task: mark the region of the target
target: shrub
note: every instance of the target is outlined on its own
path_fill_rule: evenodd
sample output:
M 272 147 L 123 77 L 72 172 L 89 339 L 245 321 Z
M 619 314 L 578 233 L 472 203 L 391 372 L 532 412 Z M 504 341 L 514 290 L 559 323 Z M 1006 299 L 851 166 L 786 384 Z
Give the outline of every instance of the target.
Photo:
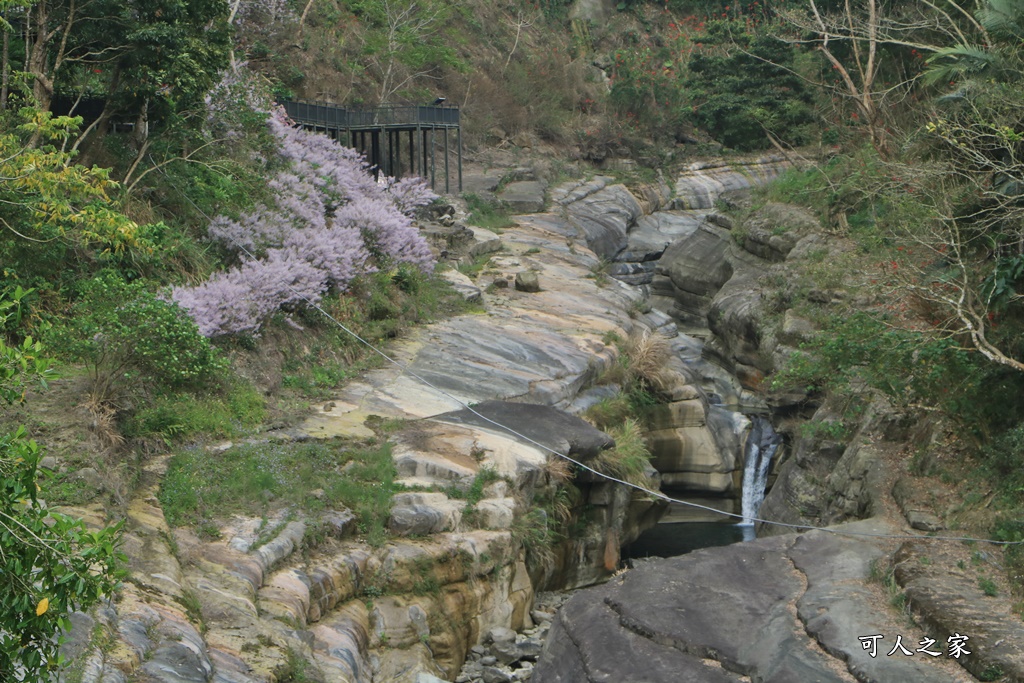
M 435 198 L 420 180 L 388 180 L 382 186 L 373 179 L 362 156 L 325 136 L 292 128 L 280 111 L 269 119 L 271 128 L 279 143 L 279 155 L 288 166 L 268 183 L 277 200 L 234 218 L 220 216 L 209 223 L 209 236 L 240 256 L 240 265 L 217 274 L 198 287 L 177 287 L 171 297 L 191 313 L 205 337 L 256 333 L 272 313 L 284 307 L 293 309 L 317 304 L 328 291 L 343 292 L 358 275 L 407 263 L 426 272 L 433 266 L 432 254 L 407 213 Z
M 94 397 L 103 400 L 111 399 L 143 384 L 174 388 L 196 386 L 213 379 L 227 364 L 199 331 L 195 323 L 177 304 L 161 299 L 140 282 L 126 283 L 117 276 L 109 273 L 83 283 L 80 288 L 80 297 L 72 306 L 70 314 L 50 331 L 49 338 L 54 350 L 70 359 L 87 363 L 92 371 Z

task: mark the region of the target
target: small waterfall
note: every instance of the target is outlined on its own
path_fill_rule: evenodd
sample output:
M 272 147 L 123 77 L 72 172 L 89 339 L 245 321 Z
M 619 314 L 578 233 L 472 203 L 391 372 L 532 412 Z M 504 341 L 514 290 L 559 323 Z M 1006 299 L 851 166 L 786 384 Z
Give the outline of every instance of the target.
M 752 416 L 752 427 L 745 444 L 745 463 L 742 487 L 741 511 L 744 525 L 752 525 L 765 496 L 765 489 L 772 458 L 782 440 L 765 417 Z

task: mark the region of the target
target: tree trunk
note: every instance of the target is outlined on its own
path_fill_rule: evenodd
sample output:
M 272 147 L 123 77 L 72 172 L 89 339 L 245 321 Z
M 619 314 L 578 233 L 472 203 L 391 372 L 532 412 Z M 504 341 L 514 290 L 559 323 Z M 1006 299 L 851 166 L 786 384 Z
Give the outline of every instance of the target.
M 3 35 L 2 54 L 2 82 L 0 82 L 0 111 L 6 110 L 7 106 L 9 90 L 10 64 L 10 32 L 5 30 Z
M 47 50 L 50 37 L 48 31 L 48 9 L 47 2 L 43 1 L 36 6 L 36 24 L 35 38 L 32 43 L 28 61 L 27 70 L 33 77 L 33 94 L 37 107 L 44 112 L 49 111 L 54 91 L 53 80 L 47 76 Z

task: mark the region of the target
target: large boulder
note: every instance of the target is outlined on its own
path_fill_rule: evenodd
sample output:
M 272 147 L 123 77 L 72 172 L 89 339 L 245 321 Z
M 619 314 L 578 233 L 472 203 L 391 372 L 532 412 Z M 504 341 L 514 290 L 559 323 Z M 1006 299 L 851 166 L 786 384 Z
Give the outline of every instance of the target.
M 572 191 L 556 196 L 556 202 L 564 207 L 568 220 L 586 240 L 587 244 L 599 257 L 610 260 L 627 247 L 627 234 L 639 218 L 645 213 L 639 201 L 623 184 L 609 184 L 612 178 L 598 177 L 580 185 Z
M 671 559 L 649 561 L 600 587 L 577 592 L 556 615 L 548 642 L 532 676 L 532 683 L 609 683 L 627 681 L 650 683 L 737 683 L 742 680 L 835 683 L 853 680 L 868 681 L 944 682 L 960 679 L 929 657 L 886 657 L 884 648 L 873 657 L 862 646 L 860 636 L 876 633 L 890 621 L 885 604 L 876 606 L 863 582 L 882 551 L 869 542 L 813 531 L 803 536 L 788 535 L 699 551 Z M 852 532 L 883 533 L 886 528 L 859 522 Z M 921 636 L 914 628 L 901 627 L 906 642 L 918 642 Z M 886 650 L 897 633 L 887 631 Z
M 730 241 L 730 231 L 708 224 L 704 224 L 692 234 L 675 242 L 666 249 L 658 265 L 652 287 L 654 294 L 673 298 L 674 302 L 669 313 L 685 324 L 706 327 L 707 315 L 714 297 L 733 275 L 734 267 L 728 256 Z
M 512 435 L 519 439 L 525 438 L 533 443 L 581 459 L 591 459 L 601 451 L 614 446 L 614 439 L 578 417 L 549 406 L 501 401 L 486 401 L 471 408 L 443 414 L 433 418 L 438 421 L 475 426 Z

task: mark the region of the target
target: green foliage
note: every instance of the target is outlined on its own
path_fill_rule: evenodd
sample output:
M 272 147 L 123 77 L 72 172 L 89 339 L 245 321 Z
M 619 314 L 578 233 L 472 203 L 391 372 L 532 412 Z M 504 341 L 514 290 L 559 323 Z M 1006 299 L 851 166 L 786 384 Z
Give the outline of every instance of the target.
M 515 517 L 511 530 L 513 542 L 524 549 L 528 566 L 542 567 L 551 566 L 554 558 L 553 548 L 563 537 L 559 529 L 559 523 L 544 509 L 540 507 L 532 507 L 524 513 Z
M 252 444 L 237 446 L 216 455 L 197 449 L 181 451 L 172 458 L 159 495 L 167 519 L 172 526 L 191 525 L 237 513 L 267 510 L 277 506 L 291 505 L 313 511 L 328 508 L 347 507 L 357 515 L 360 531 L 372 545 L 384 543 L 392 496 L 395 491 L 396 472 L 388 445 L 349 447 L 339 442 L 297 444 Z M 322 499 L 310 495 L 316 488 L 325 491 Z
M 473 193 L 467 193 L 462 196 L 466 202 L 469 213 L 467 220 L 468 224 L 499 232 L 504 229 L 514 227 L 515 223 L 511 219 L 506 205 L 498 200 L 489 201 Z
M 125 418 L 121 426 L 122 434 L 128 438 L 142 438 L 157 437 L 169 442 L 197 435 L 227 438 L 237 437 L 251 432 L 267 417 L 266 402 L 261 393 L 252 386 L 240 380 L 236 380 L 223 387 L 206 391 L 184 391 L 160 393 Z
M 121 213 L 109 196 L 117 185 L 109 179 L 109 169 L 88 168 L 72 163 L 72 155 L 61 150 L 77 125 L 77 120 L 26 109 L 21 114 L 22 123 L 17 132 L 0 130 L 0 282 L 48 290 L 54 282 L 68 281 L 93 261 L 110 262 L 134 252 L 146 252 L 152 247 L 140 236 L 138 225 Z M 32 146 L 25 143 L 34 134 L 48 144 Z
M 120 526 L 94 532 L 87 530 L 82 522 L 40 506 L 36 498 L 36 479 L 40 450 L 35 441 L 27 439 L 23 427 L 13 433 L 0 436 L 0 547 L 4 555 L 5 580 L 0 583 L 0 670 L 11 672 L 23 666 L 29 677 L 22 680 L 49 680 L 45 672 L 57 670 L 64 663 L 57 653 L 59 632 L 69 629 L 68 615 L 72 610 L 85 609 L 113 591 L 121 575 L 119 565 L 124 559 L 115 549 Z
M 82 522 L 45 508 L 37 498 L 37 473 L 42 451 L 36 442 L 28 438 L 23 426 L 13 432 L 0 435 L 0 553 L 3 557 L 4 580 L 0 582 L 0 672 L 25 671 L 21 681 L 45 681 L 64 664 L 58 650 L 62 635 L 71 626 L 67 616 L 74 610 L 86 609 L 113 591 L 122 575 L 120 567 L 124 559 L 116 550 L 120 526 L 90 532 Z M 22 399 L 20 387 L 46 376 L 47 368 L 37 343 L 13 349 L 0 337 L 0 398 L 9 403 Z M 11 307 L 5 307 L 0 313 L 0 321 L 10 322 Z
M 768 147 L 766 132 L 795 145 L 805 144 L 810 139 L 807 128 L 812 121 L 812 98 L 803 81 L 795 72 L 793 48 L 762 29 L 753 34 L 743 19 L 713 21 L 708 23 L 704 40 L 709 49 L 696 51 L 688 64 L 690 74 L 686 82 L 692 121 L 726 146 L 740 150 L 762 149 Z M 730 47 L 723 52 L 715 47 Z
M 1005 673 L 1000 665 L 996 664 L 990 664 L 978 674 L 978 680 L 981 681 L 991 682 L 1003 679 Z
M 899 404 L 922 403 L 936 404 L 968 430 L 980 436 L 1003 429 L 1021 413 L 1009 397 L 1024 389 L 1024 379 L 1011 370 L 993 366 L 977 354 L 964 349 L 953 340 L 892 327 L 879 318 L 863 312 L 850 312 L 824 319 L 822 333 L 791 357 L 785 369 L 772 378 L 772 387 L 777 389 L 794 386 L 808 387 L 813 390 L 836 389 L 846 386 L 853 380 L 864 381 L 885 393 Z
M 800 425 L 800 433 L 804 438 L 815 439 L 823 439 L 839 441 L 846 439 L 849 435 L 849 429 L 843 420 L 823 420 L 821 421 L 811 421 L 805 422 Z
M 483 499 L 484 489 L 487 485 L 501 479 L 501 476 L 494 468 L 485 466 L 479 469 L 468 488 L 461 488 L 457 486 L 450 487 L 447 492 L 450 497 L 457 498 L 465 498 L 467 510 L 472 508 Z
M 157 115 L 194 108 L 202 103 L 202 98 L 213 86 L 221 70 L 227 67 L 230 44 L 226 4 L 217 0 L 138 0 L 106 4 L 103 20 L 97 24 L 110 33 L 95 37 L 95 42 L 108 49 L 116 45 L 121 50 L 114 68 L 131 75 L 131 79 L 111 79 L 111 85 L 118 87 L 110 95 L 137 102 L 147 99 Z M 111 56 L 104 55 L 109 66 Z
M 281 683 L 313 683 L 319 680 L 312 671 L 313 668 L 305 657 L 300 652 L 289 646 L 286 656 L 286 662 L 283 671 L 277 671 L 277 680 Z
M 462 68 L 463 64 L 453 43 L 445 31 L 454 9 L 447 3 L 436 0 L 391 0 L 385 3 L 374 0 L 348 0 L 349 7 L 368 30 L 364 37 L 364 53 L 380 78 L 379 99 L 380 103 L 389 103 L 395 94 L 410 93 L 407 89 L 417 75 L 428 74 L 442 66 Z
M 36 382 L 45 388 L 47 380 L 54 376 L 54 372 L 50 367 L 51 361 L 42 355 L 42 344 L 28 335 L 18 343 L 9 344 L 4 341 L 4 332 L 9 328 L 16 336 L 25 310 L 24 299 L 33 292 L 17 287 L 9 294 L 0 294 L 0 401 L 9 404 L 20 402 L 24 399 L 24 391 L 30 382 Z
M 200 335 L 194 321 L 174 303 L 159 298 L 148 290 L 144 282 L 126 283 L 116 275 L 105 274 L 81 284 L 79 298 L 73 306 L 69 316 L 51 331 L 49 339 L 55 349 L 69 359 L 87 363 L 92 369 L 95 395 L 103 400 L 118 396 L 141 383 L 170 388 L 197 386 L 213 378 L 227 367 L 206 338 Z
M 979 577 L 978 584 L 985 595 L 991 597 L 996 597 L 998 594 L 998 586 L 992 579 L 985 577 Z

